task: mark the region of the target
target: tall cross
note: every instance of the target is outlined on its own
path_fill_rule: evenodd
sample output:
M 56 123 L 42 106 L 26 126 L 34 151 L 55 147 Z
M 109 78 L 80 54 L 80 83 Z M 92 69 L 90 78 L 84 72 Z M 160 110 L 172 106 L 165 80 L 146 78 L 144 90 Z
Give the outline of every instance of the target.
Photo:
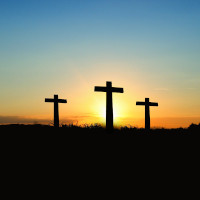
M 113 92 L 120 93 L 124 93 L 123 88 L 120 88 L 112 87 L 112 82 L 108 82 L 107 80 L 106 85 L 106 87 L 103 87 L 95 86 L 94 91 L 99 92 L 106 92 L 106 128 L 108 131 L 112 131 L 113 129 L 113 111 L 112 94 Z
M 145 107 L 145 129 L 149 130 L 150 128 L 150 111 L 149 107 L 152 106 L 158 106 L 158 103 L 150 102 L 149 103 L 149 98 L 145 98 L 145 102 L 136 102 L 136 105 L 144 105 Z
M 54 95 L 54 99 L 51 99 L 47 98 L 46 97 L 45 102 L 53 102 L 54 104 L 54 127 L 59 127 L 59 116 L 58 103 L 67 103 L 67 100 L 63 99 L 58 99 L 58 95 Z

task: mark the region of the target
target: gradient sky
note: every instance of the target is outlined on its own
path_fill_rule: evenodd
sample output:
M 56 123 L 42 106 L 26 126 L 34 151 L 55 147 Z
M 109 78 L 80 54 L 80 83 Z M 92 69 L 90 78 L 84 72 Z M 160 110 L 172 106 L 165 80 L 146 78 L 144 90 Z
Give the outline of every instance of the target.
M 134 105 L 136 101 L 143 101 L 145 97 L 149 97 L 151 101 L 159 103 L 159 107 L 151 108 L 152 126 L 172 127 L 187 126 L 192 122 L 196 123 L 200 122 L 200 0 L 0 0 L 0 123 L 50 122 L 53 117 L 53 104 L 43 102 L 46 97 L 51 98 L 54 94 L 58 94 L 60 98 L 66 98 L 69 102 L 60 106 L 60 115 L 62 123 L 103 123 L 105 119 L 105 93 L 94 93 L 94 86 L 104 86 L 107 81 L 112 81 L 114 87 L 124 87 L 125 94 L 114 94 L 114 108 L 115 122 L 119 125 L 129 124 L 140 127 L 144 126 L 144 107 Z

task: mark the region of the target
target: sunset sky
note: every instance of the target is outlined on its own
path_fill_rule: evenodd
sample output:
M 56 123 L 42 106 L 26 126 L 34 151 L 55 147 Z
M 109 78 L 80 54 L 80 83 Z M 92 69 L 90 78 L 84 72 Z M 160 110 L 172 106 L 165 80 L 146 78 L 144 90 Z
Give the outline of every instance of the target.
M 151 108 L 151 127 L 186 127 L 192 123 L 200 123 L 200 0 L 0 0 L 0 124 L 5 123 L 51 123 L 53 119 L 53 104 L 44 102 L 44 98 L 53 98 L 53 94 L 58 94 L 59 98 L 67 99 L 68 103 L 59 105 L 61 123 L 76 123 L 80 125 L 86 123 L 105 123 L 106 93 L 94 92 L 94 86 L 105 86 L 107 81 L 112 81 L 113 87 L 124 87 L 124 94 L 117 93 L 113 95 L 114 113 L 114 123 L 119 126 L 124 125 L 130 125 L 144 128 L 144 106 L 136 106 L 136 101 L 144 101 L 146 96 L 153 102 L 158 102 L 160 106 Z

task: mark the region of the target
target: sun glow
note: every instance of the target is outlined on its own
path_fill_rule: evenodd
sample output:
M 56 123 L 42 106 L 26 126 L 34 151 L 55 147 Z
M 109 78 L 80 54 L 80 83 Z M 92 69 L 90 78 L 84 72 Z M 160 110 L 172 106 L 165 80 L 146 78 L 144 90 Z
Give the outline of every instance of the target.
M 126 108 L 125 110 L 126 106 L 122 103 L 120 102 L 114 103 L 113 101 L 113 118 L 114 126 L 118 126 L 122 124 L 120 124 L 122 118 L 125 117 L 126 117 Z M 106 102 L 104 101 L 100 101 L 95 105 L 96 117 L 97 115 L 100 119 L 100 124 L 101 122 L 104 126 L 106 123 Z
M 113 109 L 113 117 L 114 121 L 116 119 L 118 119 L 116 118 L 121 115 L 118 113 L 117 113 L 116 109 Z M 106 109 L 105 107 L 102 111 L 101 117 L 105 119 L 106 121 Z

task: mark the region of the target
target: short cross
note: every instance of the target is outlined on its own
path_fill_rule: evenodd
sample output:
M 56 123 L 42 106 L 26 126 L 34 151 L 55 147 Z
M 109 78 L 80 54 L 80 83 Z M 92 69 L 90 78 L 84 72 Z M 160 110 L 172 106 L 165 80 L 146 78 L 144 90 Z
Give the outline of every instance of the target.
M 54 104 L 54 127 L 59 127 L 59 114 L 58 107 L 58 103 L 67 103 L 67 100 L 63 99 L 58 99 L 58 95 L 54 95 L 54 99 L 51 99 L 47 98 L 46 97 L 45 102 L 53 102 Z
M 103 87 L 95 86 L 94 91 L 101 92 L 106 92 L 106 128 L 108 131 L 112 131 L 113 129 L 113 111 L 112 94 L 113 92 L 120 93 L 124 93 L 123 88 L 120 88 L 112 87 L 112 82 L 108 82 L 107 80 L 106 85 L 106 87 Z
M 150 128 L 150 111 L 149 107 L 152 106 L 158 106 L 158 103 L 149 102 L 149 98 L 145 98 L 145 102 L 136 102 L 136 105 L 144 105 L 145 107 L 145 129 L 149 130 Z

